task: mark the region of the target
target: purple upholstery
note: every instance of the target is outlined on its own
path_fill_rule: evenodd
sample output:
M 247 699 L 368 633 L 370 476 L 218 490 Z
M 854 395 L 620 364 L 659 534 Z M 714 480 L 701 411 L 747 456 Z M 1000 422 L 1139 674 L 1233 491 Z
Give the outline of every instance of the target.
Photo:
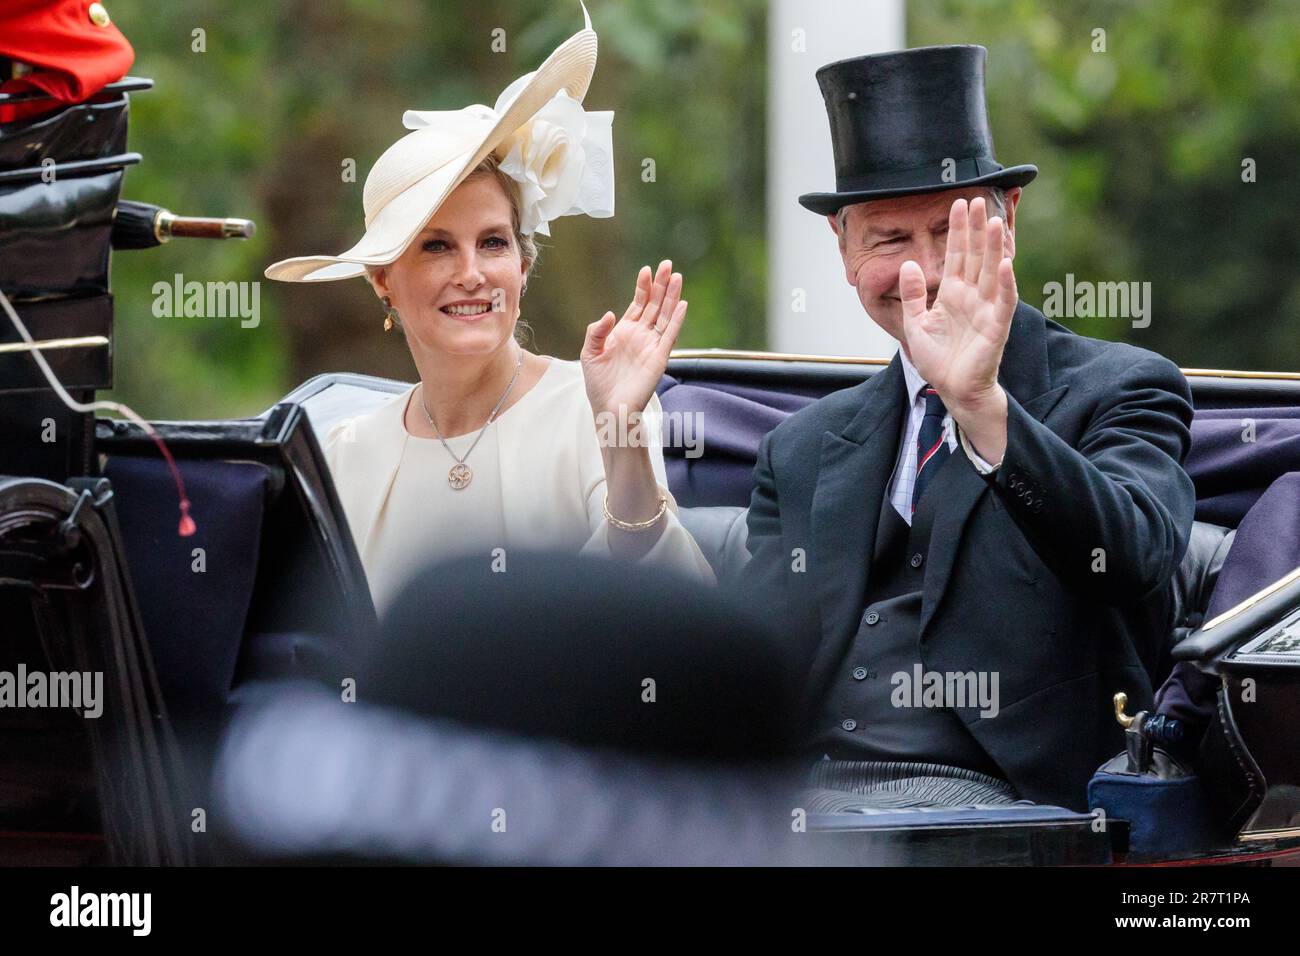
M 1289 472 L 1300 471 L 1300 408 L 1265 408 L 1260 409 L 1206 410 L 1197 412 L 1192 425 L 1192 445 L 1186 464 L 1197 491 L 1197 519 L 1235 528 L 1275 480 Z M 1253 436 L 1248 433 L 1253 425 Z
M 665 447 L 665 458 L 671 488 L 681 506 L 722 505 L 748 506 L 752 483 L 752 471 L 761 438 L 790 414 L 814 401 L 814 396 L 702 380 L 684 383 L 666 374 L 657 390 L 666 414 L 698 413 L 704 454 L 687 459 L 685 447 Z M 1300 408 L 1257 408 L 1198 411 L 1192 425 L 1193 443 L 1185 466 L 1197 487 L 1197 520 L 1234 527 L 1279 476 L 1300 469 Z M 1246 441 L 1246 420 L 1254 422 L 1254 442 Z
M 771 390 L 717 383 L 704 384 L 682 383 L 666 374 L 657 389 L 665 414 L 698 414 L 701 431 L 695 432 L 696 442 L 702 437 L 702 456 L 687 458 L 688 449 L 681 447 L 664 447 L 669 486 L 682 507 L 718 505 L 748 506 L 752 487 L 752 473 L 761 438 L 790 414 L 814 401 L 813 397 Z

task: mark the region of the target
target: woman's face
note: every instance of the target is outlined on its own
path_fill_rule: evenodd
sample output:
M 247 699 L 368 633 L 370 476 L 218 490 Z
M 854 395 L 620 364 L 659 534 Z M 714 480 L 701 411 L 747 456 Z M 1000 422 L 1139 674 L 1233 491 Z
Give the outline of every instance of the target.
M 525 270 L 513 230 L 511 201 L 492 175 L 475 175 L 457 187 L 397 260 L 375 271 L 372 280 L 380 296 L 387 294 L 398 313 L 412 349 L 461 354 L 488 353 L 500 347 L 514 334 Z

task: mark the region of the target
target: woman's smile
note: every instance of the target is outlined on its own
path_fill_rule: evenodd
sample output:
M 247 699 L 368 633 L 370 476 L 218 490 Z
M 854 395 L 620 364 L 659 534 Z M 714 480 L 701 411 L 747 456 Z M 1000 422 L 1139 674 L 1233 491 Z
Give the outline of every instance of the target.
M 491 302 L 486 300 L 462 300 L 444 305 L 440 309 L 443 313 L 460 321 L 473 322 L 481 320 L 484 315 L 491 311 Z

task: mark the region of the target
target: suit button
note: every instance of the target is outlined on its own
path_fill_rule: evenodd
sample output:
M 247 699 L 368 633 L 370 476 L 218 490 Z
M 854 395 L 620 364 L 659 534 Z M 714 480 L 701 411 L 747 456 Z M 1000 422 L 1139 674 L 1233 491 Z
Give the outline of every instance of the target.
M 877 624 L 880 619 L 880 615 L 875 611 L 869 611 L 865 617 L 865 623 L 870 626 Z
M 853 732 L 856 728 L 857 724 L 855 720 L 851 719 L 846 719 L 842 721 L 841 727 L 847 732 Z
M 921 567 L 923 562 L 923 555 L 920 553 L 915 553 L 910 560 L 911 567 L 915 569 Z
M 853 669 L 852 675 L 855 680 L 864 680 L 867 675 L 867 671 L 865 667 L 860 666 Z

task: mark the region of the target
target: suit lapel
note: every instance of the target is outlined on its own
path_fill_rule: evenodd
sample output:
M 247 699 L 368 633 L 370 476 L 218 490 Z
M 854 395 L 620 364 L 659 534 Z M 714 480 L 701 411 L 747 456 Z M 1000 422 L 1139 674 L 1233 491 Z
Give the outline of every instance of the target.
M 1047 356 L 1045 322 L 1041 313 L 1022 302 L 1017 306 L 998 376 L 1000 384 L 1031 416 L 1042 421 L 1065 393 L 1068 386 L 1050 389 L 1050 370 Z M 973 510 L 984 494 L 993 494 L 986 481 L 963 461 L 961 471 L 947 491 L 948 495 L 937 515 L 932 529 L 926 570 L 919 631 L 923 635 L 948 586 L 964 528 Z M 964 451 L 959 446 L 955 453 L 964 457 Z
M 822 672 L 835 666 L 844 647 L 855 632 L 865 592 L 880 510 L 888 504 L 883 497 L 893 469 L 906 403 L 906 392 L 900 360 L 897 355 L 887 368 L 858 387 L 861 393 L 861 408 L 840 433 L 824 432 L 811 513 L 813 548 L 810 565 L 819 576 L 817 586 L 822 632 L 812 669 L 813 686 L 819 686 Z

